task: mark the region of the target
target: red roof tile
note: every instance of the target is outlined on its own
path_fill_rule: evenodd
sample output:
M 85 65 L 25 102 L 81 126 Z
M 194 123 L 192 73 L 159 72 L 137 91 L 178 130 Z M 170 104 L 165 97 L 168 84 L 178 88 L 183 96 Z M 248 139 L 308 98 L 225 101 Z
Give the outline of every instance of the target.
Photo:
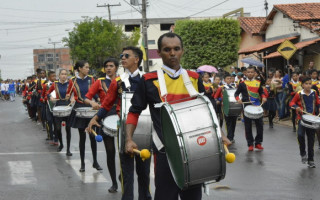
M 283 4 L 273 5 L 275 6 L 273 7 L 282 12 L 292 19 L 295 20 L 299 21 L 306 20 L 311 20 L 320 19 L 320 3 L 298 3 L 296 4 Z
M 316 39 L 307 41 L 303 41 L 296 44 L 294 45 L 299 49 L 301 49 L 308 46 L 316 43 L 320 41 L 320 38 L 318 38 Z M 280 53 L 276 51 L 277 52 L 274 52 L 262 58 L 267 59 L 275 57 L 278 57 L 282 55 Z
M 240 23 L 241 28 L 245 31 L 252 35 L 257 34 L 259 34 L 261 27 L 264 23 L 266 19 L 265 17 L 239 17 L 239 19 L 238 19 Z
M 240 49 L 238 52 L 238 54 L 247 54 L 255 52 L 259 52 L 265 49 L 276 45 L 281 43 L 286 40 L 292 40 L 298 38 L 296 37 L 288 37 L 290 38 L 285 38 L 271 41 L 267 42 L 260 43 L 254 46 L 248 48 Z
M 316 22 L 301 22 L 299 23 L 300 25 L 305 27 L 311 30 L 311 31 L 316 33 L 320 35 L 320 22 L 318 21 Z

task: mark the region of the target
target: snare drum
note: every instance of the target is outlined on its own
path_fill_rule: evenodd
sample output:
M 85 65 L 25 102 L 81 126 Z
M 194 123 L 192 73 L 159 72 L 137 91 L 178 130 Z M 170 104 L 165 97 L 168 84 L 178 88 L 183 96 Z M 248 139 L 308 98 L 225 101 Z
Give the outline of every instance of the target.
M 150 112 L 148 107 L 140 114 L 139 118 L 138 123 L 133 136 L 133 140 L 137 145 L 139 149 L 151 149 L 152 143 L 152 122 Z M 120 153 L 124 153 L 125 151 L 125 140 L 126 136 L 125 127 L 126 121 L 130 106 L 131 106 L 131 101 L 133 94 L 133 93 L 123 91 L 121 101 L 121 110 L 120 123 L 118 139 Z
M 218 119 L 212 105 L 207 97 L 203 96 L 200 96 L 196 99 L 174 104 L 164 103 L 161 108 L 161 122 L 165 149 L 170 168 L 175 181 L 180 189 L 185 189 L 193 185 L 204 183 L 216 182 L 220 180 L 224 179 L 226 171 L 225 153 L 224 151 Z
M 301 125 L 307 128 L 314 129 L 320 129 L 320 117 L 312 115 L 305 114 L 301 116 L 303 117 L 302 118 L 300 124 L 301 122 Z
M 247 118 L 254 119 L 258 119 L 262 117 L 263 117 L 263 110 L 261 106 L 249 105 L 244 108 L 244 114 Z
M 68 106 L 54 106 L 52 112 L 54 117 L 66 117 L 70 116 L 70 115 L 72 111 L 72 107 Z
M 238 116 L 240 115 L 242 110 L 243 110 L 243 106 L 237 102 L 234 96 L 236 89 L 224 89 L 223 94 L 223 110 L 225 115 L 228 116 Z
M 96 113 L 97 113 L 97 110 L 94 110 L 90 107 L 80 107 L 75 109 L 76 113 L 76 117 L 81 118 L 93 118 Z
M 103 120 L 103 127 L 102 129 L 104 133 L 112 137 L 115 137 L 117 134 L 118 125 L 119 117 L 118 115 L 111 115 L 107 117 Z

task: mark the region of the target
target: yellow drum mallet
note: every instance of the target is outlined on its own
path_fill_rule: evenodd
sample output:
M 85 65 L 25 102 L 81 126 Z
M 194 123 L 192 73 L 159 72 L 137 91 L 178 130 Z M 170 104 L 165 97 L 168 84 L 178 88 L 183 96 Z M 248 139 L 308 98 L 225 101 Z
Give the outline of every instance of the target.
M 143 161 L 150 158 L 151 156 L 151 154 L 149 150 L 147 149 L 143 149 L 140 151 L 136 149 L 133 149 L 133 152 L 140 155 L 140 156 Z
M 230 153 L 226 145 L 224 143 L 224 148 L 226 153 L 226 157 L 225 155 L 226 162 L 231 163 L 233 163 L 235 161 L 236 157 L 234 153 Z

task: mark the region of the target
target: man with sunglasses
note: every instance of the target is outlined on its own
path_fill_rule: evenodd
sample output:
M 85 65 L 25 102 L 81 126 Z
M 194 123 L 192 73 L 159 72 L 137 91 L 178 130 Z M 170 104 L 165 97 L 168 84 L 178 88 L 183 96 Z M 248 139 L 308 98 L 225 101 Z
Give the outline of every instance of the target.
M 164 33 L 158 40 L 158 55 L 162 58 L 163 64 L 162 69 L 166 87 L 168 92 L 165 98 L 160 97 L 159 91 L 161 91 L 157 72 L 153 72 L 145 74 L 140 81 L 139 86 L 135 92 L 131 101 L 132 105 L 129 111 L 126 123 L 126 151 L 133 154 L 133 150 L 138 148 L 136 144 L 132 139 L 133 134 L 136 128 L 139 116 L 144 109 L 149 105 L 150 112 L 154 127 L 157 133 L 158 139 L 154 139 L 154 144 L 155 182 L 155 200 L 178 200 L 179 196 L 181 200 L 200 200 L 202 197 L 201 183 L 185 190 L 180 189 L 175 182 L 169 166 L 164 148 L 156 144 L 163 141 L 163 137 L 161 128 L 160 109 L 153 106 L 166 100 L 170 103 L 174 101 L 178 102 L 190 96 L 184 83 L 182 78 L 184 71 L 180 64 L 180 60 L 183 54 L 183 45 L 181 37 L 174 33 Z M 195 90 L 201 93 L 205 91 L 201 78 L 196 72 L 186 71 Z
M 122 91 L 130 91 L 134 92 L 138 88 L 138 84 L 142 76 L 138 68 L 141 63 L 143 55 L 142 51 L 136 47 L 129 46 L 124 48 L 122 53 L 120 57 L 122 65 L 125 69 L 125 74 L 118 77 L 112 81 L 110 85 L 101 107 L 98 112 L 96 116 L 92 118 L 88 126 L 88 131 L 90 132 L 93 125 L 100 127 L 98 121 L 106 117 L 108 112 L 112 109 L 115 101 L 117 101 L 117 112 L 121 111 L 120 110 L 120 106 L 121 98 Z M 136 171 L 138 176 L 138 180 L 139 200 L 147 200 L 152 199 L 149 188 L 150 178 L 149 176 L 150 172 L 150 158 L 144 161 L 137 155 L 131 157 L 132 154 L 120 153 L 119 154 L 121 166 L 122 190 L 122 200 L 134 200 L 134 191 L 133 187 L 134 183 L 134 160 L 136 160 Z M 130 84 L 126 83 L 129 79 Z

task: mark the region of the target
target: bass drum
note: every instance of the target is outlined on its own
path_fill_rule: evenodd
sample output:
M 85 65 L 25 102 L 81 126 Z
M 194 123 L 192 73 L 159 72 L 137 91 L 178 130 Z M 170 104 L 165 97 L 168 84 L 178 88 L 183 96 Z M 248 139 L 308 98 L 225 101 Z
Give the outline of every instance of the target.
M 164 103 L 161 108 L 161 123 L 165 149 L 170 168 L 175 181 L 180 189 L 185 189 L 193 185 L 205 183 L 217 182 L 225 177 L 226 169 L 225 154 L 223 146 L 219 124 L 216 114 L 210 101 L 206 96 L 200 96 L 196 99 L 174 104 Z
M 153 126 L 149 109 L 148 107 L 140 114 L 137 126 L 133 136 L 133 140 L 137 145 L 139 149 L 147 149 L 151 150 L 152 144 L 152 134 Z M 120 126 L 118 130 L 118 140 L 119 152 L 124 154 L 125 150 L 125 144 L 126 132 L 125 130 L 126 126 L 126 122 L 127 116 L 129 112 L 129 108 L 131 107 L 131 100 L 133 96 L 133 93 L 123 91 L 121 101 L 121 107 Z

